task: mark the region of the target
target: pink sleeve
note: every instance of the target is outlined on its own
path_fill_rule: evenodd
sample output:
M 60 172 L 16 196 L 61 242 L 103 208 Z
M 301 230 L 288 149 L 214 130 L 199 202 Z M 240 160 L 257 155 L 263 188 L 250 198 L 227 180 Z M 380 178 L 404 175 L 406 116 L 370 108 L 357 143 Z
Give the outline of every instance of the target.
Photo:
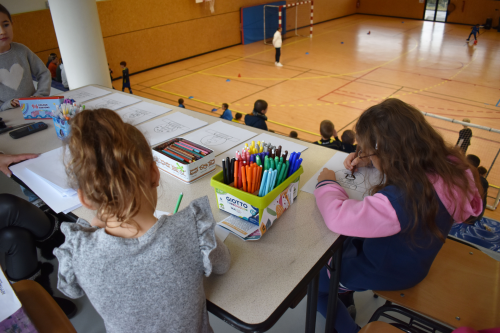
M 350 199 L 345 191 L 339 184 L 334 182 L 321 185 L 314 192 L 316 199 L 317 205 L 328 228 L 334 232 L 344 235 L 358 237 L 370 238 L 385 237 L 400 233 L 401 227 L 395 211 L 387 197 L 378 193 L 372 196 L 367 196 L 361 201 Z

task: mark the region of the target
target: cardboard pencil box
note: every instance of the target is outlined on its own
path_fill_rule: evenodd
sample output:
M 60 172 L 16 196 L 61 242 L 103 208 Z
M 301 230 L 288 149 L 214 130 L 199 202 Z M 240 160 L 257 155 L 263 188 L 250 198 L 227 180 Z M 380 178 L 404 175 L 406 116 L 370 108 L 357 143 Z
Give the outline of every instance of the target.
M 159 169 L 180 180 L 185 183 L 190 184 L 215 170 L 216 166 L 215 161 L 215 154 L 211 149 L 184 139 L 182 138 L 175 138 L 158 145 L 152 148 L 154 159 Z M 162 151 L 163 149 L 173 143 L 180 140 L 187 143 L 190 145 L 208 152 L 207 155 L 191 163 L 184 163 L 171 157 Z
M 52 96 L 50 97 L 39 97 L 19 98 L 20 107 L 21 107 L 24 119 L 28 120 L 37 119 L 52 119 L 52 112 L 56 110 L 58 106 L 62 104 L 64 100 L 64 96 Z
M 262 197 L 257 196 L 258 192 L 248 193 L 231 185 L 224 184 L 222 171 L 213 176 L 211 180 L 211 186 L 214 187 L 219 209 L 227 212 L 237 217 L 239 219 L 226 219 L 218 223 L 218 224 L 244 240 L 256 240 L 260 239 L 294 202 L 298 194 L 298 189 L 300 176 L 303 172 L 303 167 L 301 167 L 294 173 L 266 195 Z

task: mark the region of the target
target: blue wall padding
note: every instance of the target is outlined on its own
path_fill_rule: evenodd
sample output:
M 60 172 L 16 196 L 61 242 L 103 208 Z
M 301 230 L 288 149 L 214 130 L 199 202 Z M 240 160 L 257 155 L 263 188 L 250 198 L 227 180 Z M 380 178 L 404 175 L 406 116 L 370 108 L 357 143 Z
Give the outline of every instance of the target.
M 250 7 L 241 8 L 242 39 L 242 44 L 247 44 L 263 40 L 264 36 L 263 26 L 264 24 L 263 18 L 264 14 L 264 5 L 285 5 L 287 1 L 279 1 Z M 278 18 L 278 7 L 266 7 L 266 38 L 272 38 L 279 25 Z M 282 29 L 283 27 L 282 35 L 287 31 L 285 29 L 286 25 L 286 9 L 283 7 L 282 14 Z

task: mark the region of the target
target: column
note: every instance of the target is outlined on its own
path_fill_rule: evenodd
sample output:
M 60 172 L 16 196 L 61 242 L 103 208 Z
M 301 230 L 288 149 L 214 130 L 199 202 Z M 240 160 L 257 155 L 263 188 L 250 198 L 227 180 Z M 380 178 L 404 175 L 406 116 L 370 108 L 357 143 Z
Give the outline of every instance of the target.
M 111 82 L 109 74 L 108 65 L 97 8 L 96 0 L 49 0 L 49 5 L 56 34 L 61 55 L 68 80 L 69 88 L 74 89 L 91 84 L 96 84 L 111 88 Z

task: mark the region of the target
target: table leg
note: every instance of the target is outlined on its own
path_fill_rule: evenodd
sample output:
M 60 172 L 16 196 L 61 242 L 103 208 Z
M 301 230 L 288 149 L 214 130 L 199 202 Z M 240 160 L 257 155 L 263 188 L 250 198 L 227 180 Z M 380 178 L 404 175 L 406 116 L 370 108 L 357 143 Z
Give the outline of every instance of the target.
M 318 295 L 319 281 L 319 274 L 308 284 L 307 298 L 306 321 L 306 326 L 305 333 L 314 333 L 315 331 L 316 318 L 317 308 Z
M 336 320 L 337 304 L 338 293 L 340 278 L 340 270 L 342 255 L 342 245 L 334 254 L 332 258 L 332 266 L 327 265 L 327 267 L 330 271 L 331 276 L 330 277 L 329 293 L 327 309 L 327 316 L 326 321 L 325 332 L 328 333 L 335 332 L 334 329 Z

